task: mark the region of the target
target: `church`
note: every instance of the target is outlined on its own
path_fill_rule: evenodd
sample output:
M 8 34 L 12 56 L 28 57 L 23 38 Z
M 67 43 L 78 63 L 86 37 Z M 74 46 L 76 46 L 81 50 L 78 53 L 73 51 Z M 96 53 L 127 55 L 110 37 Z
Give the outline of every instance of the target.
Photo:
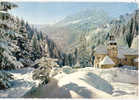
M 109 41 L 107 42 L 107 46 L 100 46 L 95 48 L 94 53 L 95 58 L 94 61 L 94 67 L 97 68 L 110 68 L 120 66 L 126 65 L 130 66 L 134 66 L 138 67 L 139 60 L 138 57 L 138 51 L 134 49 L 120 46 L 118 46 L 113 35 L 110 35 L 109 37 Z

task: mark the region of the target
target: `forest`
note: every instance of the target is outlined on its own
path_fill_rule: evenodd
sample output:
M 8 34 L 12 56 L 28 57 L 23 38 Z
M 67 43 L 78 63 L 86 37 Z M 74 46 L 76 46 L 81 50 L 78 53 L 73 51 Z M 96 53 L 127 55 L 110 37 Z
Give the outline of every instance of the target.
M 96 57 L 97 47 L 102 46 L 106 46 L 109 41 L 109 37 L 113 34 L 118 45 L 130 50 L 130 54 L 135 54 L 137 65 L 139 60 L 138 55 L 138 46 L 139 24 L 139 10 L 137 9 L 133 12 L 129 14 L 121 15 L 117 19 L 111 18 L 104 11 L 96 9 L 94 10 L 86 10 L 82 11 L 70 16 L 68 16 L 53 25 L 36 26 L 31 24 L 23 19 L 13 15 L 9 11 L 13 9 L 18 9 L 19 6 L 15 3 L 9 2 L 0 2 L 0 98 L 5 98 L 9 97 L 16 98 L 78 98 L 122 98 L 131 98 L 136 99 L 138 92 L 138 66 L 120 65 L 116 65 L 116 67 L 108 69 L 98 69 L 94 68 L 95 61 Z M 20 93 L 16 93 L 15 90 L 19 92 Z M 103 48 L 99 51 L 101 51 L 105 48 Z M 99 14 L 96 12 L 100 12 Z M 128 54 L 126 57 L 128 58 Z

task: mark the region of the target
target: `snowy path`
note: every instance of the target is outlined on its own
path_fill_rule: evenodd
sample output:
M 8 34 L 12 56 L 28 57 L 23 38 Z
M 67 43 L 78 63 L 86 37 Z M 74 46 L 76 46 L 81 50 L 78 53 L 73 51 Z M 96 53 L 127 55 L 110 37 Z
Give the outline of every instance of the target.
M 137 77 L 131 77 L 134 78 L 129 81 L 129 84 L 125 78 L 125 82 L 126 83 L 122 83 L 124 80 L 121 82 L 118 81 L 120 80 L 115 80 L 109 79 L 109 76 L 105 75 L 107 76 L 99 77 L 102 75 L 106 73 L 112 74 L 110 78 L 112 78 L 114 77 L 113 72 L 116 69 L 106 70 L 99 70 L 89 69 L 85 68 L 87 69 L 82 69 L 70 74 L 63 74 L 55 76 L 55 79 L 50 81 L 48 85 L 45 87 L 38 88 L 37 91 L 28 94 L 24 97 L 41 98 L 124 98 L 129 97 L 127 98 L 132 98 L 136 99 L 137 97 L 137 84 L 130 84 L 130 81 L 134 81 L 135 83 L 135 79 L 133 79 Z M 129 74 L 130 76 L 134 76 L 137 74 L 130 73 L 126 73 Z M 116 71 L 118 72 L 117 68 Z M 124 74 L 123 71 L 122 73 Z M 125 74 L 124 77 L 126 76 Z
M 44 87 L 39 87 L 36 89 L 32 90 L 33 87 L 37 87 L 40 82 L 41 81 L 34 81 L 32 78 L 32 71 L 35 69 L 29 68 L 25 68 L 23 69 L 22 69 L 10 71 L 14 76 L 15 80 L 13 82 L 13 87 L 6 90 L 0 90 L 0 98 L 7 98 L 5 97 L 12 98 L 16 98 L 20 97 L 29 98 L 128 98 L 137 99 L 138 89 L 137 91 L 137 86 L 138 72 L 134 70 L 130 70 L 117 68 L 109 69 L 99 69 L 87 68 L 77 69 L 73 71 L 73 69 L 69 69 L 65 71 L 69 71 L 68 73 L 64 71 L 63 71 L 57 75 Z
M 77 76 L 77 73 L 72 73 L 74 74 L 65 77 L 61 79 L 60 80 L 60 81 L 55 80 L 51 80 L 44 89 L 44 87 L 39 88 L 38 90 L 33 93 L 29 94 L 26 96 L 24 97 L 29 97 L 46 98 L 96 98 L 101 96 L 106 97 L 111 97 L 111 95 L 109 95 L 109 94 L 102 91 L 98 90 L 90 85 L 88 85 L 90 84 L 84 81 L 85 80 L 81 80 L 78 78 L 83 78 L 82 76 L 80 77 L 74 77 Z M 112 92 L 111 86 L 106 87 L 111 89 L 107 92 Z M 72 79 L 69 78 L 73 77 L 72 78 Z M 82 74 L 84 74 L 83 72 Z M 102 85 L 101 83 L 100 85 Z
M 14 79 L 16 79 L 12 81 L 13 85 L 11 88 L 4 90 L 0 90 L 0 98 L 8 98 L 6 97 L 10 98 L 14 98 L 17 97 L 15 98 L 21 97 L 29 91 L 34 87 L 38 86 L 38 85 L 40 81 L 34 81 L 32 78 L 32 71 L 35 69 L 31 68 L 22 68 L 24 69 L 20 69 L 11 71 L 9 72 L 12 73 L 14 75 Z

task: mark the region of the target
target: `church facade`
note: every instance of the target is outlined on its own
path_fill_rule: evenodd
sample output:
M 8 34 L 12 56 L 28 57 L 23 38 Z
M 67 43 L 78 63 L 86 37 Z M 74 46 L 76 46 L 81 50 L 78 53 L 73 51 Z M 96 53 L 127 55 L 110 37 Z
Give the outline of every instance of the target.
M 137 50 L 130 48 L 122 47 L 118 46 L 113 35 L 112 34 L 109 38 L 109 40 L 107 44 L 107 46 L 100 46 L 95 49 L 94 54 L 95 58 L 94 63 L 94 67 L 99 68 L 110 68 L 118 66 L 126 65 L 130 66 L 134 66 L 138 67 L 138 54 Z

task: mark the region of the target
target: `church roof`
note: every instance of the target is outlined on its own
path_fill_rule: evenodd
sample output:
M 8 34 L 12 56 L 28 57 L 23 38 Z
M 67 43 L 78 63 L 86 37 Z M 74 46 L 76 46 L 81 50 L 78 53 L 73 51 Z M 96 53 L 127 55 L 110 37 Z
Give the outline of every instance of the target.
M 138 55 L 138 50 L 130 48 L 119 46 L 116 48 L 118 49 L 118 53 L 117 57 L 120 58 L 124 58 L 125 55 Z M 107 54 L 107 48 L 104 46 L 98 46 L 100 47 L 96 47 L 95 52 L 95 54 Z
M 95 54 L 107 54 L 107 48 L 106 47 L 101 45 L 101 46 L 95 48 Z
M 130 48 L 126 50 L 125 55 L 138 55 L 138 50 Z
M 100 65 L 113 64 L 115 64 L 109 56 L 105 56 L 104 58 L 100 63 Z

